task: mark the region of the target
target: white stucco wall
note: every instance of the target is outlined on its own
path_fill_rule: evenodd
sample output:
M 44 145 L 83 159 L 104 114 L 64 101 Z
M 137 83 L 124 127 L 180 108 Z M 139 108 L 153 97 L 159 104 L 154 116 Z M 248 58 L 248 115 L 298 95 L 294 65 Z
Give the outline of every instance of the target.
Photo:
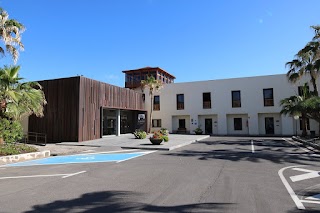
M 279 114 L 281 110 L 280 104 L 280 100 L 294 95 L 298 94 L 298 87 L 307 82 L 305 79 L 295 84 L 289 83 L 285 74 L 278 75 L 263 76 L 227 79 L 180 83 L 165 84 L 159 93 L 155 93 L 160 96 L 160 111 L 153 111 L 153 119 L 162 119 L 162 127 L 168 128 L 171 133 L 176 127 L 173 120 L 174 116 L 190 116 L 188 130 L 192 133 L 195 128 L 197 128 L 200 122 L 204 130 L 204 122 L 203 117 L 208 116 L 215 115 L 216 123 L 212 124 L 216 126 L 216 134 L 220 135 L 233 134 L 233 121 L 231 122 L 231 115 L 244 115 L 248 121 L 248 126 L 242 125 L 247 128 L 240 134 L 259 135 L 264 134 L 265 130 L 264 124 L 260 123 L 264 120 L 264 115 L 273 115 L 275 122 L 275 134 L 289 135 L 293 135 L 295 131 L 293 118 L 285 116 Z M 274 102 L 274 106 L 264 106 L 263 93 L 263 89 L 273 88 Z M 241 90 L 241 108 L 232 108 L 232 102 L 231 91 Z M 202 94 L 206 92 L 211 92 L 211 109 L 203 109 L 203 105 Z M 176 94 L 184 94 L 184 110 L 177 110 L 176 103 Z M 318 135 L 317 122 L 310 121 L 311 129 L 316 130 Z M 150 109 L 150 98 L 146 92 L 146 109 Z M 312 86 L 309 87 L 312 91 Z

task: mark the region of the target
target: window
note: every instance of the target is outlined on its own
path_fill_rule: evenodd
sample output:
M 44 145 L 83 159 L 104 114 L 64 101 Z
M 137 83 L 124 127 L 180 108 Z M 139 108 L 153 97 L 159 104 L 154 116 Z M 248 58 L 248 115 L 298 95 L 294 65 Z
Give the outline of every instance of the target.
M 305 92 L 307 92 L 308 94 L 309 90 L 309 86 L 304 87 L 306 86 L 299 86 L 298 89 L 298 94 L 299 96 L 303 96 L 304 95 L 304 88 L 307 90 Z
M 310 130 L 310 122 L 308 118 L 306 118 L 307 131 L 308 130 Z M 300 120 L 300 130 L 302 130 L 302 125 L 303 127 L 302 123 L 302 119 L 300 118 L 299 122 Z
M 242 118 L 234 118 L 234 130 L 242 130 Z
M 263 89 L 264 105 L 265 106 L 274 106 L 273 91 L 273 89 L 271 88 L 267 89 Z
M 152 122 L 152 127 L 161 127 L 161 119 L 153 119 Z
M 207 93 L 203 93 L 203 109 L 210 109 L 211 107 L 211 93 L 209 92 Z
M 183 110 L 184 108 L 184 94 L 177 94 L 177 110 Z
M 241 96 L 240 91 L 232 91 L 232 107 L 234 108 L 241 107 Z
M 160 110 L 160 96 L 154 96 L 153 109 L 153 110 L 158 111 Z

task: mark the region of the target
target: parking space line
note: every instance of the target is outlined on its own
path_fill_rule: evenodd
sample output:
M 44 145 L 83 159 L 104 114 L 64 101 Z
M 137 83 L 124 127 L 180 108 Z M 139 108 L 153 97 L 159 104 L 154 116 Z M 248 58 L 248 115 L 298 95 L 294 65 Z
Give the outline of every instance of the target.
M 302 166 L 291 166 L 283 168 L 278 171 L 278 174 L 280 178 L 287 190 L 292 199 L 296 205 L 298 209 L 305 209 L 305 208 L 301 201 L 295 193 L 285 178 L 283 174 L 283 171 L 290 168 L 299 167 L 304 167 Z
M 142 156 L 156 152 L 157 151 L 151 151 L 147 152 L 142 152 L 145 153 L 139 156 L 133 156 L 133 157 L 122 160 L 115 162 L 118 163 L 123 162 L 128 160 Z
M 291 141 L 284 138 L 281 139 L 291 144 L 292 145 L 293 145 L 301 149 L 306 152 L 310 152 L 310 150 L 304 148 L 299 146 L 295 143 Z
M 29 178 L 44 177 L 51 177 L 62 176 L 62 178 L 65 178 L 77 175 L 83 173 L 87 172 L 86 171 L 82 171 L 80 172 L 68 174 L 59 174 L 43 175 L 36 175 L 22 176 L 0 177 L 0 180 L 9 179 L 16 179 Z
M 253 145 L 253 140 L 251 140 L 251 144 L 252 152 L 253 154 L 255 152 L 254 143 Z
M 316 204 L 320 204 L 320 201 L 310 200 L 301 200 L 301 202 L 308 203 Z

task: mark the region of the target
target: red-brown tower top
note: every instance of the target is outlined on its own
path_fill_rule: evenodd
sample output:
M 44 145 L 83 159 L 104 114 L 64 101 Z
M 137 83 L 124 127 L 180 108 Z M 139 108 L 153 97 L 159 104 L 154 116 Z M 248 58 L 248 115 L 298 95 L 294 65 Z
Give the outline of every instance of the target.
M 163 84 L 170 83 L 174 83 L 174 81 L 175 77 L 169 73 L 162 69 L 158 67 L 143 67 L 145 68 L 141 68 L 132 70 L 128 70 L 122 71 L 125 75 L 125 88 L 129 88 L 131 89 L 139 87 L 141 84 L 141 80 L 143 80 L 147 79 L 147 76 L 153 76 L 156 80 L 160 80 Z

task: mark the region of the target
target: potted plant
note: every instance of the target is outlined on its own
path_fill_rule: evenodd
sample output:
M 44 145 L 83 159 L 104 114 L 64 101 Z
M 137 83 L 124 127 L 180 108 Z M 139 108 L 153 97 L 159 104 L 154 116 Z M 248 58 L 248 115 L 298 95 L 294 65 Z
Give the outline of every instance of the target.
M 160 130 L 156 131 L 155 131 L 152 137 L 149 138 L 150 142 L 155 145 L 160 145 L 163 140 L 163 135 L 160 131 Z
M 133 131 L 133 133 L 136 139 L 145 139 L 147 135 L 148 134 L 144 131 L 139 129 L 136 129 L 134 133 Z
M 160 131 L 161 135 L 162 133 L 162 138 L 164 142 L 168 142 L 169 140 L 169 131 L 165 128 L 161 128 Z
M 194 131 L 196 135 L 201 135 L 203 132 L 202 128 L 201 130 L 201 125 L 199 125 Z

